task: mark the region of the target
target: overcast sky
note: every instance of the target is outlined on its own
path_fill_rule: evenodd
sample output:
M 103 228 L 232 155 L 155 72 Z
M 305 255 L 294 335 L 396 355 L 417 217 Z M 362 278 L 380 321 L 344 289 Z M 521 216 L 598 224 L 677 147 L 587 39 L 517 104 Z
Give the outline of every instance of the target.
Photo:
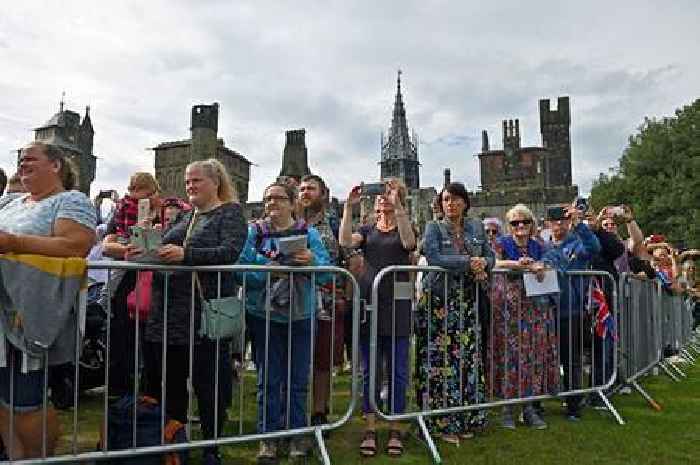
M 307 1 L 147 1 L 108 2 L 34 1 L 8 3 L 0 16 L 0 166 L 12 173 L 17 148 L 33 138 L 32 130 L 56 113 L 63 90 L 67 108 L 83 113 L 90 104 L 98 163 L 93 192 L 110 186 L 124 192 L 130 172 L 153 169 L 153 153 L 145 149 L 166 141 L 189 138 L 190 109 L 193 104 L 220 102 L 219 137 L 252 161 L 250 199 L 260 199 L 262 188 L 279 173 L 285 129 L 306 128 L 311 170 L 325 177 L 336 194 L 344 196 L 353 182 L 378 178 L 380 133 L 390 125 L 397 68 L 403 69 L 403 92 L 409 126 L 420 136 L 421 185 L 440 185 L 444 166 L 473 190 L 479 185 L 478 163 L 473 154 L 479 151 L 481 129 L 489 130 L 492 147 L 501 148 L 501 119 L 520 118 L 523 145 L 540 145 L 538 99 L 570 95 L 572 108 L 573 180 L 586 192 L 595 176 L 617 162 L 629 136 L 646 116 L 663 116 L 699 97 L 700 69 L 700 2 L 696 0 L 563 2 L 559 1 Z

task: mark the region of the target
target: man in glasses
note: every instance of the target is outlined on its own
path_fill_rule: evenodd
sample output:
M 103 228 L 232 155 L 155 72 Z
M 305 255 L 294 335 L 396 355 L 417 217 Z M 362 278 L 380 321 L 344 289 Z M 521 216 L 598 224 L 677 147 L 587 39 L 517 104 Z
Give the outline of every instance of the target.
M 564 369 L 563 390 L 568 391 L 582 388 L 581 375 L 582 359 L 581 347 L 583 299 L 587 285 L 586 280 L 573 278 L 569 279 L 567 272 L 588 269 L 593 259 L 602 249 L 595 235 L 581 219 L 583 214 L 574 204 L 548 208 L 547 217 L 552 233 L 552 239 L 548 245 L 549 249 L 542 260 L 557 271 L 560 291 L 559 298 L 559 326 L 560 359 Z M 566 418 L 572 421 L 579 421 L 581 396 L 571 396 L 566 398 L 567 404 Z

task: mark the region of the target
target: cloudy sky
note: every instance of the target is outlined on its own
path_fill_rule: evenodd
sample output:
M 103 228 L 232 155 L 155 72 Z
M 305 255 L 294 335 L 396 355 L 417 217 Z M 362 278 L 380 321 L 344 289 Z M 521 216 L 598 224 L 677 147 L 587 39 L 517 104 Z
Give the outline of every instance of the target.
M 328 179 L 336 194 L 344 195 L 353 182 L 378 178 L 380 133 L 390 125 L 397 68 L 403 69 L 403 87 L 409 125 L 420 135 L 421 184 L 440 185 L 443 167 L 452 167 L 453 179 L 465 181 L 472 190 L 480 183 L 475 153 L 480 149 L 480 130 L 489 129 L 492 146 L 501 147 L 500 120 L 520 117 L 523 144 L 540 145 L 538 99 L 569 95 L 572 102 L 573 177 L 585 192 L 589 190 L 592 179 L 617 161 L 631 133 L 646 116 L 671 115 L 675 109 L 699 97 L 700 74 L 700 4 L 697 0 L 564 2 L 560 1 L 327 1 L 147 1 L 108 2 L 46 1 L 10 2 L 0 17 L 0 166 L 12 173 L 16 148 L 33 138 L 32 130 L 55 114 L 63 90 L 67 108 L 82 112 L 89 104 L 96 133 L 97 178 L 92 191 L 113 186 L 123 193 L 130 172 L 153 169 L 153 153 L 145 149 L 161 142 L 189 137 L 190 106 L 200 103 L 220 102 L 219 134 L 228 145 L 253 161 L 250 199 L 259 199 L 263 187 L 279 173 L 285 130 L 306 127 L 311 169 Z

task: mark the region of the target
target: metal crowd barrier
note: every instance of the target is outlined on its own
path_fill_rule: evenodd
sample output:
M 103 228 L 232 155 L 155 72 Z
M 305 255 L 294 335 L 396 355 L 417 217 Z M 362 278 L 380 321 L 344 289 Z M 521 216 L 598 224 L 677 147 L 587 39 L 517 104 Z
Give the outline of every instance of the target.
M 646 390 L 639 384 L 638 380 L 660 364 L 663 360 L 662 320 L 662 291 L 659 281 L 638 277 L 630 273 L 623 273 L 620 278 L 621 297 L 620 302 L 620 317 L 622 322 L 620 336 L 620 361 L 619 368 L 622 380 L 641 394 L 655 410 L 661 410 L 660 406 Z
M 177 266 L 113 261 L 89 262 L 89 270 L 107 270 L 108 282 L 118 273 L 160 272 L 164 273 L 161 398 L 161 437 L 159 445 L 139 446 L 137 442 L 137 406 L 135 401 L 132 416 L 132 436 L 131 447 L 119 450 L 108 450 L 107 441 L 103 441 L 100 448 L 87 450 L 79 445 L 79 435 L 86 432 L 95 435 L 97 431 L 80 431 L 84 416 L 80 405 L 81 377 L 81 333 L 76 330 L 73 366 L 73 392 L 72 427 L 69 446 L 57 448 L 58 455 L 49 456 L 47 449 L 47 420 L 49 389 L 49 363 L 43 363 L 44 377 L 43 395 L 42 450 L 41 457 L 11 461 L 16 464 L 81 462 L 135 457 L 265 440 L 276 440 L 311 435 L 315 438 L 323 464 L 331 464 L 324 442 L 323 433 L 343 426 L 352 416 L 358 396 L 358 377 L 359 287 L 354 277 L 345 269 L 330 266 L 307 267 L 234 265 L 220 266 Z M 332 311 L 322 317 L 332 325 L 344 323 L 336 320 L 335 287 L 342 279 L 351 284 L 352 296 L 347 297 L 351 305 L 346 311 L 352 311 L 352 363 L 351 394 L 346 408 L 335 415 L 336 419 L 325 424 L 289 429 L 291 378 L 293 368 L 291 364 L 291 325 L 289 325 L 288 354 L 286 369 L 286 389 L 281 386 L 287 399 L 283 408 L 286 428 L 269 432 L 246 432 L 244 426 L 249 419 L 244 412 L 245 384 L 241 377 L 238 387 L 237 434 L 230 436 L 218 436 L 218 413 L 220 403 L 228 400 L 219 398 L 220 347 L 229 341 L 216 340 L 214 391 L 214 439 L 195 439 L 192 425 L 195 411 L 192 386 L 194 353 L 195 301 L 196 294 L 195 277 L 197 272 L 217 273 L 217 297 L 221 297 L 222 281 L 233 279 L 233 272 L 241 273 L 243 281 L 239 283 L 239 296 L 245 303 L 247 290 L 247 272 L 265 272 L 267 277 L 265 286 L 269 297 L 272 274 L 292 277 L 307 276 L 314 290 L 323 281 L 332 285 Z M 176 310 L 168 309 L 168 293 L 169 281 L 175 272 L 189 273 L 191 285 L 189 347 L 187 422 L 187 442 L 166 445 L 164 435 L 167 404 L 166 391 L 168 344 L 168 313 Z M 112 287 L 107 285 L 106 314 L 112 316 L 105 319 L 104 336 L 104 377 L 103 381 L 101 435 L 109 438 L 109 409 L 112 402 L 110 387 L 115 380 L 110 379 L 110 362 L 125 356 L 112 350 L 115 343 L 113 331 Z M 135 398 L 140 397 L 142 378 L 149 375 L 142 372 L 144 322 L 133 318 L 133 360 L 126 362 L 132 365 L 133 386 L 130 394 Z M 310 353 L 306 421 L 307 426 L 312 407 L 314 377 L 314 351 L 315 337 L 309 337 Z M 243 353 L 246 346 L 246 311 L 241 314 L 241 332 L 233 339 L 238 339 Z M 268 311 L 265 323 L 265 361 L 269 360 L 270 316 Z M 10 403 L 14 407 L 14 372 L 11 372 Z M 14 409 L 10 407 L 10 437 L 14 437 Z M 332 330 L 330 350 L 330 366 L 333 371 L 334 343 Z M 313 291 L 314 308 L 318 310 L 320 303 L 320 292 Z M 330 402 L 332 410 L 335 381 L 330 377 Z M 290 313 L 294 303 L 293 286 L 289 286 Z M 311 335 L 316 334 L 316 318 L 311 318 Z M 13 456 L 13 444 L 5 444 L 9 457 Z M 263 395 L 265 401 L 263 417 L 268 413 L 267 396 Z M 85 317 L 76 312 L 76 326 L 80 327 L 80 319 Z M 268 376 L 266 363 L 265 382 Z M 262 341 L 257 341 L 258 349 Z
M 617 374 L 617 334 L 618 329 L 617 284 L 609 273 L 595 271 L 577 271 L 568 273 L 563 281 L 568 288 L 565 303 L 558 293 L 531 298 L 524 295 L 522 274 L 503 270 L 494 270 L 489 283 L 465 283 L 462 276 L 453 283 L 443 278 L 441 290 L 428 286 L 422 292 L 429 294 L 422 305 L 416 305 L 416 297 L 404 280 L 406 273 L 419 273 L 445 276 L 449 273 L 443 268 L 431 266 L 390 266 L 380 271 L 374 280 L 371 306 L 369 395 L 371 407 L 386 421 L 415 420 L 435 462 L 440 463 L 440 457 L 427 424 L 431 417 L 473 413 L 492 408 L 556 398 L 566 398 L 568 402 L 579 402 L 584 395 L 599 398 L 620 424 L 624 422 L 605 394 L 614 385 Z M 428 347 L 425 359 L 416 354 L 415 361 L 428 373 L 450 373 L 454 384 L 450 387 L 444 377 L 438 389 L 442 394 L 442 405 L 430 409 L 421 398 L 407 403 L 406 411 L 396 411 L 393 393 L 397 386 L 396 352 L 397 304 L 399 300 L 410 300 L 416 312 L 414 319 L 429 322 L 424 330 L 419 323 L 415 329 L 418 347 Z M 390 353 L 392 372 L 378 377 L 381 361 L 377 339 L 379 312 L 391 312 L 391 346 Z M 517 388 L 508 392 L 492 387 L 503 380 L 493 356 L 497 353 L 507 362 L 514 352 L 517 376 Z M 548 364 L 555 372 L 550 384 L 545 376 L 544 386 L 523 390 L 522 376 L 532 376 L 532 369 L 525 368 L 528 363 Z M 596 289 L 607 290 L 608 313 L 603 327 L 597 324 L 597 309 L 593 312 L 590 307 L 596 296 Z M 524 330 L 523 325 L 534 318 L 547 325 L 536 344 L 541 344 L 538 350 L 533 350 L 533 333 L 542 328 Z M 430 320 L 434 312 L 458 311 L 458 316 L 450 322 L 444 317 L 439 320 L 443 328 L 432 328 Z M 376 302 L 383 302 L 381 292 L 387 292 L 387 286 L 381 283 L 388 278 L 394 299 L 391 309 L 378 308 Z M 389 410 L 385 409 L 377 397 L 376 386 L 384 381 L 389 387 Z M 467 292 L 472 296 L 465 301 L 466 308 L 447 303 L 448 297 L 462 299 Z M 432 305 L 434 292 L 443 298 L 438 309 Z M 419 380 L 432 397 L 431 380 Z M 435 361 L 429 356 L 439 345 L 442 349 Z M 595 331 L 604 327 L 608 334 L 603 337 L 596 336 Z M 484 390 L 477 384 L 470 387 L 469 383 L 484 379 Z M 454 351 L 459 353 L 457 367 L 447 365 L 454 362 Z M 432 340 L 431 331 L 438 331 L 438 339 Z M 532 360 L 533 353 L 545 359 Z M 457 400 L 449 395 L 457 390 Z M 454 347 L 453 340 L 459 340 L 459 347 Z M 595 280 L 599 283 L 598 288 L 592 285 Z M 540 313 L 533 318 L 532 311 Z M 560 366 L 564 373 L 559 377 Z M 500 292 L 493 286 L 501 286 Z

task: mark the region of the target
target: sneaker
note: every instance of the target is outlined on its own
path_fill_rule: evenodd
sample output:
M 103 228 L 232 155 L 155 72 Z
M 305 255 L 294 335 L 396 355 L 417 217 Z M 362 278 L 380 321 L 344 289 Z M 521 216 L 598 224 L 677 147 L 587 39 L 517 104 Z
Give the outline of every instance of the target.
M 259 451 L 256 458 L 259 465 L 272 465 L 277 464 L 277 446 L 275 441 L 266 440 L 260 442 L 260 446 Z
M 628 395 L 632 394 L 632 390 L 629 386 L 625 386 L 621 388 L 620 387 L 619 393 L 623 395 Z
M 306 457 L 310 448 L 307 438 L 302 437 L 291 438 L 289 450 L 289 455 L 290 459 Z
M 567 421 L 574 422 L 580 422 L 581 420 L 581 418 L 579 414 L 569 413 L 567 413 L 566 416 Z
M 513 415 L 512 407 L 504 407 L 502 413 L 502 421 L 501 426 L 506 429 L 515 429 L 516 427 Z
M 547 428 L 547 425 L 538 414 L 532 406 L 526 406 L 523 411 L 524 423 L 534 429 L 539 430 L 543 430 Z

